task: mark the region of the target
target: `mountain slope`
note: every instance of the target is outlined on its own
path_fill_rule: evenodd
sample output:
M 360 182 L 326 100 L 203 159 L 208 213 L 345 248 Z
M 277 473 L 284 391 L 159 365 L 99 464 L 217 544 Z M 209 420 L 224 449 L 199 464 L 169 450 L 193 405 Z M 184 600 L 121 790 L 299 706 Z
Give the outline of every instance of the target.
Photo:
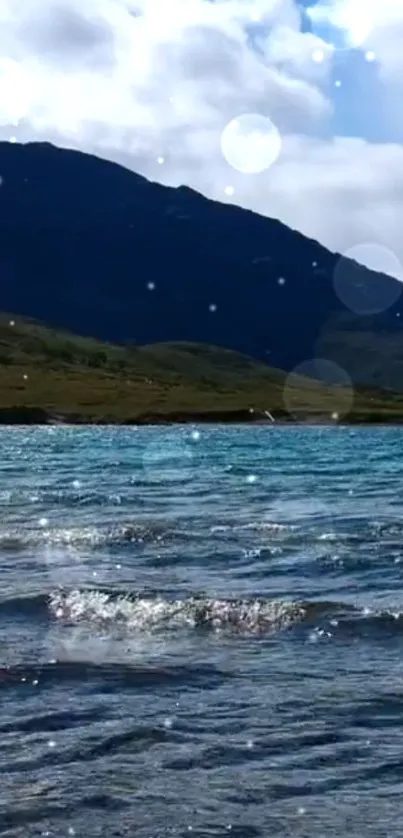
M 231 350 L 194 343 L 168 343 L 137 347 L 121 347 L 50 328 L 31 320 L 24 320 L 14 315 L 0 314 L 0 422 L 41 422 L 49 419 L 88 422 L 205 421 L 248 421 L 265 418 L 270 421 L 267 410 L 278 420 L 337 421 L 334 411 L 344 404 L 348 396 L 348 421 L 403 421 L 403 397 L 359 390 L 350 394 L 299 376 L 287 377 L 285 373 Z
M 333 275 L 338 256 L 278 222 L 236 207 L 215 203 L 184 187 L 176 189 L 155 184 L 117 165 L 91 156 L 38 143 L 24 145 L 0 143 L 0 271 L 0 308 L 107 341 L 142 344 L 169 341 L 191 341 L 231 348 L 286 370 L 318 354 L 318 347 L 331 345 L 334 361 L 343 349 L 343 364 L 356 381 L 373 381 L 373 365 L 367 353 L 358 368 L 349 330 L 327 326 L 345 311 L 333 288 Z M 391 337 L 400 346 L 400 299 L 386 312 L 370 319 L 374 345 Z M 354 322 L 350 332 L 362 331 L 363 326 Z M 376 380 L 383 385 L 383 373 Z M 396 282 L 385 276 L 384 283 Z

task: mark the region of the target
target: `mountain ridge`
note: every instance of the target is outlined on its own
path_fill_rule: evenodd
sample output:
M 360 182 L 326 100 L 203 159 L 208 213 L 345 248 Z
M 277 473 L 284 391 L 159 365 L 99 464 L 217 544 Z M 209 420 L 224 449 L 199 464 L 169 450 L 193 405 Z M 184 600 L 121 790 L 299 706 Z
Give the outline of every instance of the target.
M 357 364 L 356 336 L 370 324 L 375 344 L 385 344 L 385 335 L 399 338 L 400 297 L 389 309 L 371 318 L 350 318 L 350 328 L 345 327 L 345 309 L 333 286 L 333 273 L 341 257 L 279 222 L 240 207 L 213 201 L 188 187 L 165 187 L 110 161 L 70 149 L 60 149 L 49 143 L 0 143 L 0 267 L 1 273 L 0 308 L 108 342 L 145 344 L 168 341 L 192 341 L 227 347 L 289 371 L 305 361 L 331 350 L 336 363 L 341 350 L 344 366 L 354 382 L 371 381 L 366 344 L 363 363 Z M 380 277 L 351 263 L 352 277 Z M 354 351 L 345 355 L 350 333 L 354 333 Z M 344 323 L 334 341 L 336 318 Z M 382 283 L 398 282 L 383 275 Z M 331 323 L 331 335 L 323 334 Z

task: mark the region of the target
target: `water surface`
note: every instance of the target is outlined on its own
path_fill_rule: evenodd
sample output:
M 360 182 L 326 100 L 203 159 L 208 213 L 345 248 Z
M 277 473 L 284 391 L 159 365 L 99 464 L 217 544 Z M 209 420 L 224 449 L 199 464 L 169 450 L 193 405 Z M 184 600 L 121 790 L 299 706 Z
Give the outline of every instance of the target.
M 10 836 L 197 836 L 279 837 L 400 836 L 403 786 L 403 480 L 401 428 L 183 427 L 162 428 L 2 428 L 0 436 L 0 665 L 0 834 Z

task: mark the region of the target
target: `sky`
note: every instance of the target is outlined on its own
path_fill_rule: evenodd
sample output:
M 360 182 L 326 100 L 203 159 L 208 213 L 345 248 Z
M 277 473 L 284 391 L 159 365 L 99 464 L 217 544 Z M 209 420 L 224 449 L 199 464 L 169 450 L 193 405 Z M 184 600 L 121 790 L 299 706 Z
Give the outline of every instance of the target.
M 0 139 L 16 141 L 47 140 L 59 146 L 79 149 L 118 162 L 156 181 L 173 186 L 185 184 L 218 201 L 238 204 L 282 221 L 329 247 L 403 279 L 403 106 L 403 0 L 311 0 L 262 0 L 23 0 L 0 0 Z

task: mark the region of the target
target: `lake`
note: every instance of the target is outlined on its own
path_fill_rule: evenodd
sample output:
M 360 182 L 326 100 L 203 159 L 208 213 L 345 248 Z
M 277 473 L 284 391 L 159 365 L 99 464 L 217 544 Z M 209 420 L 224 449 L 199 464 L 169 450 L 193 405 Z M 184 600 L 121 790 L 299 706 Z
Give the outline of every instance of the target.
M 0 429 L 0 535 L 0 836 L 138 836 L 236 836 L 240 838 L 338 838 L 346 834 L 394 838 L 401 835 L 403 779 L 403 428 L 178 426 L 130 428 L 45 427 Z

